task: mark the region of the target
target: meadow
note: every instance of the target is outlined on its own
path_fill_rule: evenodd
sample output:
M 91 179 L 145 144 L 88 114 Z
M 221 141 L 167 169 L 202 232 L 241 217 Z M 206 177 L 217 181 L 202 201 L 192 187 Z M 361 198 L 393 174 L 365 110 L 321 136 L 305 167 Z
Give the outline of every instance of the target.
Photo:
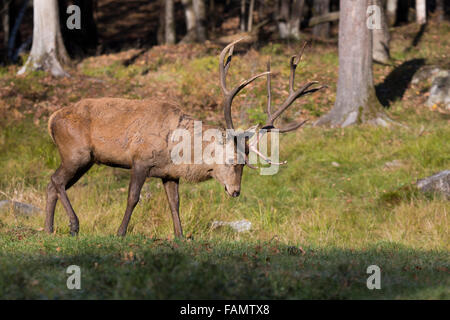
M 392 36 L 393 65 L 374 65 L 375 85 L 388 114 L 398 124 L 387 128 L 363 125 L 342 129 L 319 128 L 309 125 L 297 132 L 284 135 L 281 139 L 280 159 L 289 161 L 272 177 L 245 168 L 240 198 L 230 198 L 216 181 L 193 185 L 181 182 L 181 217 L 186 239 L 173 240 L 172 220 L 161 182 L 153 178 L 146 182 L 130 223 L 127 238 L 115 237 L 125 209 L 129 178 L 129 171 L 97 165 L 67 192 L 80 221 L 80 236 L 70 238 L 67 217 L 61 205 L 57 205 L 54 236 L 43 234 L 44 215 L 21 216 L 8 211 L 0 211 L 0 298 L 7 299 L 289 299 L 450 299 L 448 215 L 450 202 L 439 195 L 419 193 L 414 185 L 417 180 L 450 167 L 450 114 L 438 105 L 428 109 L 424 104 L 431 83 L 410 84 L 412 73 L 424 64 L 449 68 L 449 23 L 429 27 L 418 46 L 409 46 L 418 30 L 408 25 Z M 213 46 L 180 45 L 87 58 L 73 66 L 70 79 L 57 80 L 37 71 L 24 77 L 15 77 L 16 65 L 0 69 L 0 110 L 4 116 L 0 121 L 0 198 L 21 201 L 45 209 L 45 189 L 51 175 L 59 164 L 58 152 L 47 132 L 47 118 L 52 111 L 86 97 L 115 96 L 138 99 L 159 96 L 175 98 L 186 111 L 209 123 L 222 123 L 217 72 L 217 48 Z M 328 90 L 297 103 L 284 122 L 299 116 L 313 120 L 331 108 L 335 97 L 338 63 L 337 48 L 317 42 L 306 54 L 297 73 L 298 82 L 315 79 L 330 86 Z M 296 47 L 292 44 L 269 44 L 242 52 L 236 58 L 230 71 L 235 82 L 263 69 L 270 55 L 275 73 L 273 84 L 276 103 L 286 94 L 289 56 Z M 236 100 L 235 120 L 243 127 L 262 120 L 266 97 L 265 86 L 261 80 Z M 68 290 L 66 268 L 74 263 L 82 269 L 82 290 Z M 212 221 L 234 221 L 243 219 L 252 222 L 251 231 L 238 233 L 227 227 L 213 229 Z M 369 290 L 366 285 L 369 265 L 378 265 L 382 271 L 381 290 Z

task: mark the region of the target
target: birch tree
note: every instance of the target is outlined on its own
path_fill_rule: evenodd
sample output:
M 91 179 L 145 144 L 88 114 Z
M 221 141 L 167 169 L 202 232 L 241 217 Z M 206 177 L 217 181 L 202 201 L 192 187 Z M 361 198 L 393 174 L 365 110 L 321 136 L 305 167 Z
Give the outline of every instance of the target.
M 54 76 L 68 76 L 68 73 L 64 71 L 62 64 L 66 64 L 70 60 L 63 42 L 60 28 L 58 8 L 57 0 L 34 0 L 33 15 L 33 40 L 30 54 L 24 66 L 19 70 L 18 75 L 23 74 L 28 70 L 43 70 L 49 72 Z
M 398 0 L 387 0 L 386 10 L 387 20 L 389 25 L 391 26 L 395 25 L 396 21 L 397 14 Z
M 418 24 L 422 25 L 426 23 L 426 0 L 416 0 L 416 20 Z
M 384 63 L 388 63 L 390 60 L 390 38 L 389 27 L 387 21 L 386 15 L 381 0 L 372 0 L 372 3 L 376 6 L 377 10 L 374 14 L 378 16 L 374 18 L 379 19 L 377 28 L 372 29 L 373 37 L 373 60 L 379 62 Z
M 165 29 L 164 27 L 165 33 L 165 43 L 168 44 L 174 44 L 176 40 L 175 37 L 175 31 L 174 10 L 174 1 L 172 0 L 165 0 Z

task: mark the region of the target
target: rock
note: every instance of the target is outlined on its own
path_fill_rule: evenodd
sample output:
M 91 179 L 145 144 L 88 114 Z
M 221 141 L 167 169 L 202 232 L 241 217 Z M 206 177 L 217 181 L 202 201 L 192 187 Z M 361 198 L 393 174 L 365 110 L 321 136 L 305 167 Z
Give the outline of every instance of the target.
M 427 107 L 431 107 L 436 104 L 443 103 L 446 109 L 450 111 L 450 72 L 443 70 L 438 73 L 433 80 L 431 88 L 429 97 L 426 103 Z
M 0 211 L 4 211 L 11 210 L 15 213 L 14 214 L 25 216 L 29 216 L 39 214 L 44 212 L 41 209 L 29 204 L 8 200 L 4 200 L 0 201 Z
M 442 69 L 436 66 L 425 66 L 421 68 L 414 74 L 414 75 L 411 81 L 411 83 L 416 85 L 420 83 L 421 82 L 426 81 L 428 80 L 433 81 L 435 77 Z
M 404 165 L 404 163 L 400 160 L 395 159 L 395 160 L 388 162 L 384 163 L 385 167 L 390 169 L 400 167 Z
M 416 184 L 419 189 L 423 192 L 429 192 L 442 194 L 446 199 L 450 200 L 450 170 L 445 170 L 426 178 L 418 180 Z
M 335 167 L 340 167 L 340 164 L 337 162 L 334 161 L 330 164 Z
M 234 231 L 239 232 L 237 233 L 248 231 L 251 229 L 251 222 L 247 220 L 241 220 L 237 221 L 228 222 L 220 221 L 214 221 L 211 226 L 214 229 L 223 226 L 227 226 L 231 227 Z

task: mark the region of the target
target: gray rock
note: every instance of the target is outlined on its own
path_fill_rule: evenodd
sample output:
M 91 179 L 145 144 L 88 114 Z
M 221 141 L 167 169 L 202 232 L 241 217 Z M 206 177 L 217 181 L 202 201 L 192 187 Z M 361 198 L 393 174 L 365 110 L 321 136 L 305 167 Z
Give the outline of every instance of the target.
M 1 201 L 0 202 L 0 211 L 7 211 L 12 210 L 15 214 L 25 216 L 29 216 L 39 214 L 44 212 L 41 209 L 29 204 L 8 200 L 3 200 Z
M 241 220 L 237 221 L 228 222 L 220 221 L 214 221 L 211 226 L 214 229 L 223 226 L 227 226 L 231 227 L 234 231 L 239 232 L 237 233 L 248 231 L 251 229 L 251 222 L 247 220 Z
M 424 66 L 419 69 L 414 75 L 411 81 L 412 84 L 418 84 L 421 82 L 426 81 L 428 80 L 433 81 L 435 77 L 442 69 L 436 66 Z
M 426 103 L 427 107 L 432 107 L 434 104 L 443 103 L 446 109 L 450 111 L 450 72 L 443 70 L 437 74 L 432 83 L 429 97 Z
M 396 159 L 385 163 L 385 167 L 390 169 L 400 167 L 404 165 L 404 163 L 400 160 Z
M 335 167 L 340 167 L 340 164 L 337 162 L 334 161 L 330 164 Z
M 416 186 L 423 192 L 428 192 L 439 193 L 443 195 L 446 199 L 450 200 L 450 170 L 445 170 L 426 178 L 418 180 Z

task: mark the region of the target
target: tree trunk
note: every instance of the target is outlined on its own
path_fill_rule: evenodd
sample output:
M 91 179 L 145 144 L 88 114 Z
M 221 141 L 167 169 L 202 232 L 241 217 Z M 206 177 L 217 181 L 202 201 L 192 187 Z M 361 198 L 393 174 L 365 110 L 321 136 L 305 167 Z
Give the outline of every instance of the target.
M 240 30 L 241 32 L 245 32 L 246 30 L 246 0 L 241 0 L 240 13 Z
M 248 22 L 247 31 L 250 32 L 252 31 L 253 21 L 254 1 L 255 2 L 254 0 L 250 0 L 249 10 L 248 17 Z
M 20 8 L 16 14 L 14 9 L 14 2 L 10 2 L 10 16 L 15 18 L 12 29 L 10 31 L 7 52 L 7 57 L 9 61 L 15 61 L 15 49 L 21 45 L 20 38 L 20 26 L 22 22 L 24 16 L 30 0 L 24 0 L 21 5 Z M 10 26 L 12 25 L 10 22 Z
M 165 29 L 164 27 L 165 33 L 165 43 L 168 44 L 174 44 L 176 40 L 175 37 L 175 32 L 174 11 L 174 1 L 172 0 L 165 0 Z
M 387 0 L 387 6 L 386 11 L 387 19 L 389 26 L 394 26 L 396 22 L 397 12 L 398 0 Z
M 387 117 L 385 117 L 382 107 L 376 96 L 373 83 L 372 64 L 372 36 L 371 32 L 366 25 L 366 12 L 368 5 L 368 0 L 341 0 L 339 32 L 339 75 L 337 89 L 336 101 L 334 107 L 330 112 L 319 119 L 316 123 L 318 125 L 326 125 L 346 127 L 347 126 L 364 122 L 369 122 L 383 125 L 387 125 Z
M 292 6 L 292 11 L 290 17 L 289 25 L 290 29 L 290 35 L 295 39 L 300 39 L 300 28 L 301 20 L 305 3 L 305 0 L 294 0 L 294 2 Z
M 321 16 L 325 14 L 329 13 L 330 1 L 331 0 L 314 0 L 313 6 L 314 16 Z M 322 38 L 327 38 L 329 37 L 330 27 L 330 23 L 324 23 L 314 26 L 313 30 L 313 34 L 315 37 Z
M 416 20 L 418 24 L 422 25 L 426 23 L 426 0 L 416 0 Z
M 159 3 L 159 20 L 157 34 L 157 41 L 158 45 L 161 45 L 165 43 L 165 0 L 159 0 L 158 5 Z
M 196 35 L 196 19 L 193 4 L 193 0 L 182 0 L 182 4 L 183 4 L 185 10 L 186 24 L 187 33 L 185 37 L 183 38 L 182 42 L 190 42 L 195 41 Z
M 281 39 L 287 39 L 290 35 L 288 23 L 289 19 L 289 0 L 280 0 L 279 10 L 278 13 L 277 18 L 279 33 Z
M 34 0 L 33 17 L 33 41 L 31 51 L 28 59 L 24 66 L 18 72 L 19 75 L 25 73 L 28 69 L 37 70 L 42 70 L 50 72 L 53 76 L 69 76 L 63 69 L 61 65 L 69 62 L 69 58 L 63 42 L 60 28 L 58 8 L 57 0 Z
M 206 13 L 204 0 L 193 0 L 194 14 L 195 14 L 196 22 L 196 40 L 199 42 L 203 43 L 206 39 Z
M 2 25 L 4 34 L 3 45 L 5 49 L 5 53 L 8 46 L 8 44 L 10 32 L 10 17 L 9 13 L 10 9 L 10 1 L 12 0 L 2 0 L 2 5 L 0 9 L 2 13 L 1 14 Z
M 381 0 L 372 0 L 372 3 L 380 8 L 381 12 L 381 16 L 380 17 L 381 21 L 380 25 L 382 29 L 372 29 L 373 37 L 373 60 L 377 62 L 384 63 L 388 63 L 390 60 L 390 35 L 386 17 L 384 9 Z
M 444 20 L 445 13 L 445 9 L 444 0 L 436 0 L 436 8 L 435 13 L 436 11 L 437 20 L 440 22 Z
M 280 38 L 283 39 L 291 38 L 298 39 L 300 38 L 300 24 L 304 6 L 306 0 L 280 0 L 277 5 L 277 22 Z

